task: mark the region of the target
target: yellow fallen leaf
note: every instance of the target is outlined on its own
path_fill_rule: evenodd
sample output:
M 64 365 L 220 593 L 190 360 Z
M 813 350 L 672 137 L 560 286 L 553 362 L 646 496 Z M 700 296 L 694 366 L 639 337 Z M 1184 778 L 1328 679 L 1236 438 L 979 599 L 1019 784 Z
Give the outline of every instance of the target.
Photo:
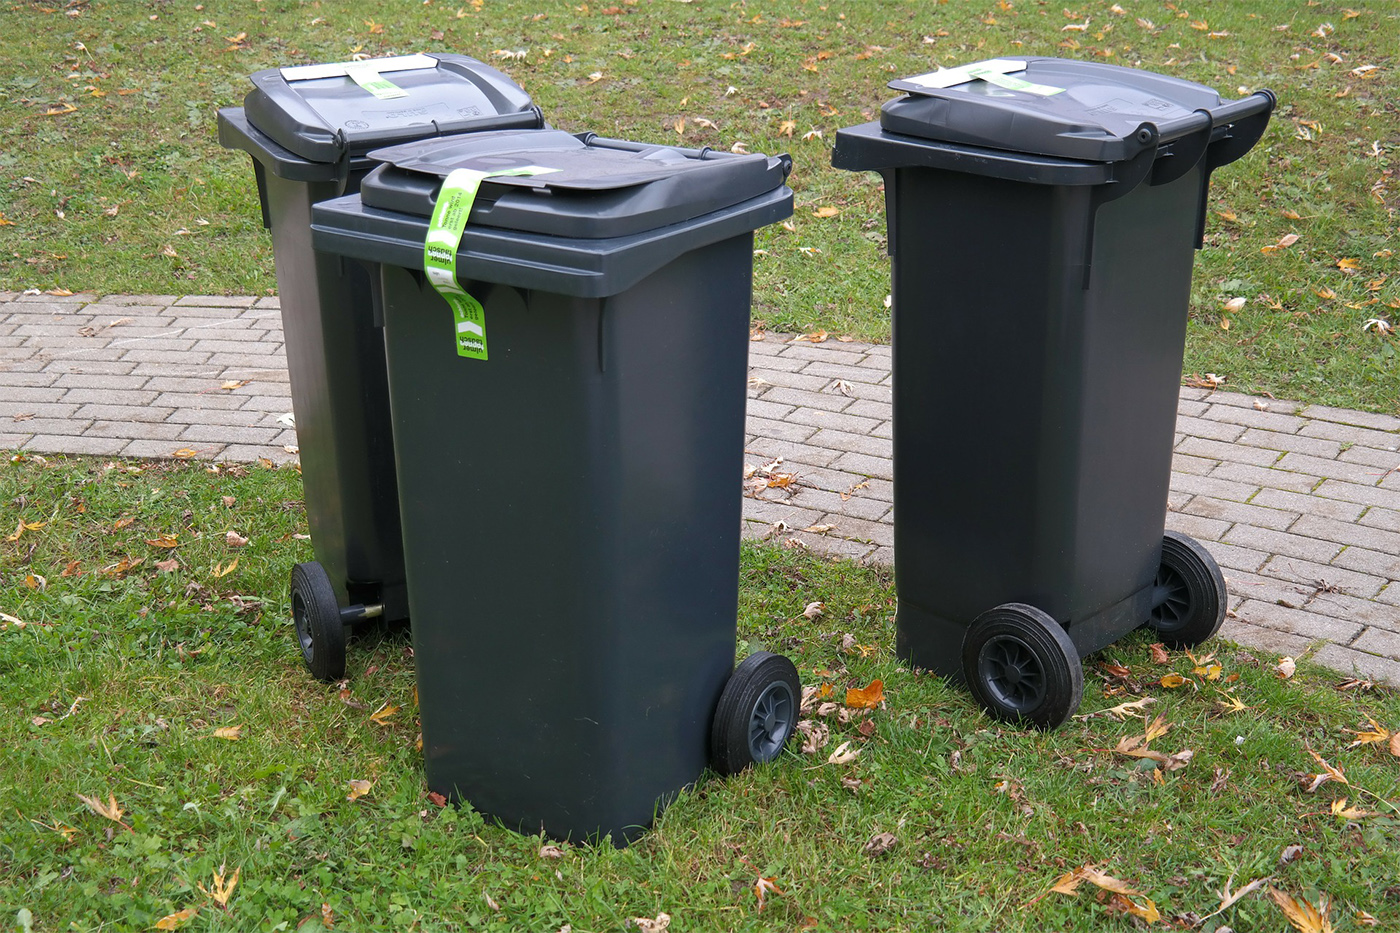
M 1356 740 L 1347 747 L 1352 748 L 1366 744 L 1376 744 L 1388 742 L 1392 739 L 1392 734 L 1373 719 L 1368 717 L 1370 730 L 1354 730 L 1348 729 L 1344 730 L 1357 736 Z
M 368 794 L 374 785 L 373 781 L 356 779 L 348 781 L 350 792 L 345 799 L 354 800 L 363 797 Z
M 385 703 L 375 713 L 371 714 L 370 719 L 380 725 L 387 725 L 387 721 L 401 709 L 398 706 Z
M 1290 233 L 1282 237 L 1274 244 L 1267 246 L 1261 248 L 1261 252 L 1269 253 L 1289 247 L 1295 244 L 1300 239 L 1299 235 Z
M 779 135 L 791 137 L 796 129 L 796 122 L 792 120 L 786 120 L 781 122 L 779 129 Z
M 1344 272 L 1351 273 L 1356 272 L 1360 267 L 1360 260 L 1353 258 L 1343 258 L 1336 261 L 1336 266 Z
M 174 533 L 163 533 L 154 539 L 147 539 L 145 543 L 156 547 L 168 549 L 178 547 L 178 535 Z
M 190 448 L 182 448 L 173 452 L 171 456 L 178 459 L 187 459 L 195 457 L 199 453 L 195 450 Z
M 154 925 L 155 930 L 170 931 L 177 929 L 185 924 L 197 914 L 197 908 L 189 907 L 180 911 L 165 916 L 157 920 Z
M 230 741 L 238 741 L 241 737 L 242 724 L 216 728 L 213 733 L 214 737 Z
M 213 878 L 211 888 L 205 888 L 202 884 L 196 885 L 199 889 L 213 900 L 221 907 L 226 907 L 239 881 L 241 873 L 241 867 L 236 869 L 232 875 L 226 879 L 225 874 L 225 866 L 221 865 L 219 869 L 212 872 Z
M 212 571 L 212 576 L 216 579 L 224 577 L 233 571 L 238 566 L 238 557 L 237 556 L 225 567 L 222 563 L 217 563 Z
M 1302 933 L 1332 933 L 1333 927 L 1328 916 L 1330 909 L 1330 899 L 1324 894 L 1316 907 L 1305 899 L 1296 899 L 1283 891 L 1270 887 L 1267 892 L 1279 906 L 1291 924 Z
M 1174 689 L 1183 685 L 1187 682 L 1185 677 L 1176 673 L 1172 673 L 1163 676 L 1160 680 L 1161 685 L 1168 688 Z
M 98 799 L 80 794 L 76 795 L 93 813 L 115 822 L 121 822 L 121 818 L 125 812 L 118 804 L 114 795 L 109 793 L 109 801 L 105 804 Z
M 847 707 L 858 709 L 863 708 L 876 708 L 883 699 L 883 685 L 881 679 L 876 679 L 863 688 L 852 688 L 847 690 L 845 701 Z
M 1322 286 L 1315 289 L 1315 293 L 1321 298 L 1325 300 L 1330 300 L 1336 298 L 1336 294 L 1330 287 Z
M 1295 220 L 1301 220 L 1301 216 L 1296 211 L 1289 209 L 1284 209 L 1281 213 L 1286 219 Z
M 118 519 L 113 525 L 113 530 L 119 530 L 128 526 L 134 522 L 134 516 L 126 516 Z
M 823 206 L 813 211 L 812 216 L 819 218 L 828 218 L 836 216 L 840 214 L 840 209 L 833 206 Z
M 1345 821 L 1365 818 L 1379 815 L 1378 813 L 1360 810 L 1356 808 L 1348 808 L 1346 805 L 1348 798 L 1344 797 L 1333 801 L 1331 808 L 1332 814 Z

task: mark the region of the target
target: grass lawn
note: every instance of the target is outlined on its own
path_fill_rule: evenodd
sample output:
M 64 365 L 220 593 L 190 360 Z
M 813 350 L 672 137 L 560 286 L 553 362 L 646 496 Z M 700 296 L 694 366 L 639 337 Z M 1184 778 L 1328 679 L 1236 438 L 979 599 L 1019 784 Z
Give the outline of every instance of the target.
M 1223 375 L 1232 388 L 1400 413 L 1400 340 L 1367 321 L 1399 324 L 1400 274 L 1393 251 L 1400 183 L 1396 176 L 1400 8 L 1388 0 L 1180 2 L 865 2 L 678 0 L 429 0 L 425 2 L 225 2 L 13 0 L 0 11 L 7 66 L 0 78 L 0 217 L 0 288 L 162 293 L 270 293 L 274 287 L 270 242 L 261 228 L 248 159 L 216 146 L 214 111 L 242 101 L 250 71 L 278 65 L 422 51 L 468 52 L 497 64 L 528 89 L 556 126 L 653 141 L 794 154 L 798 210 L 790 229 L 774 226 L 760 235 L 755 315 L 774 330 L 825 330 L 883 341 L 889 333 L 883 196 L 877 175 L 836 172 L 828 164 L 835 129 L 875 117 L 892 78 L 1003 54 L 1060 55 L 1134 66 L 1211 84 L 1230 96 L 1269 86 L 1282 105 L 1259 149 L 1217 175 L 1210 200 L 1206 247 L 1199 255 L 1186 369 Z M 1290 234 L 1300 238 L 1289 247 L 1261 253 Z M 988 263 L 1003 263 L 993 243 Z
M 807 752 L 792 744 L 775 764 L 726 780 L 708 778 L 678 799 L 645 838 L 624 851 L 521 837 L 428 798 L 421 771 L 408 641 L 403 633 L 377 632 L 352 642 L 347 686 L 313 683 L 295 653 L 284 586 L 292 562 L 311 557 L 296 470 L 33 457 L 0 463 L 0 681 L 0 904 L 2 928 L 29 930 L 463 930 L 622 931 L 633 918 L 671 917 L 671 930 L 1122 930 L 1167 924 L 1180 928 L 1286 930 L 1285 914 L 1267 889 L 1321 906 L 1337 930 L 1400 927 L 1400 746 L 1400 694 L 1301 664 L 1289 680 L 1279 676 L 1276 659 L 1220 644 L 1214 657 L 1157 656 L 1140 634 L 1088 660 L 1083 717 L 1049 736 L 989 721 L 963 692 L 894 660 L 890 575 L 771 546 L 743 550 L 740 652 L 765 646 L 791 655 L 809 687 L 829 687 L 836 707 L 849 689 L 882 680 L 884 701 L 875 711 L 810 713 L 824 744 Z M 1150 758 L 1127 755 L 1159 716 Z M 497 715 L 501 698 L 485 697 L 468 715 Z M 1223 894 L 1268 879 L 1219 913 Z M 753 888 L 761 877 L 780 888 L 761 904 Z M 829 760 L 846 743 L 859 754 L 842 764 Z M 826 603 L 817 620 L 801 615 L 811 601 Z

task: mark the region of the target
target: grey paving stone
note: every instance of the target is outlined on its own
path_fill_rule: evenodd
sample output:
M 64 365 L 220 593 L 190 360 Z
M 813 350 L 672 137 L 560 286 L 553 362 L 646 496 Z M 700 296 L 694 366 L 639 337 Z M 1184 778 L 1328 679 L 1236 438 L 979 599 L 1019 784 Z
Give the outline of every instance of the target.
M 1247 599 L 1280 604 L 1290 608 L 1301 609 L 1313 598 L 1317 590 L 1314 586 L 1260 575 L 1240 570 L 1228 569 L 1223 571 L 1233 607 Z
M 1172 457 L 1171 467 L 1174 472 L 1202 476 L 1209 475 L 1221 462 L 1217 460 L 1203 458 L 1175 452 Z M 1183 442 L 1183 446 L 1193 439 L 1188 437 Z
M 875 549 L 871 544 L 831 536 L 799 532 L 783 536 L 784 542 L 797 541 L 811 553 L 834 559 L 843 559 L 860 562 Z
M 150 376 L 145 388 L 163 392 L 223 394 L 229 390 L 220 389 L 223 382 L 222 374 L 205 374 L 203 370 L 198 375 L 177 375 L 174 367 L 164 367 L 165 375 Z M 179 372 L 189 372 L 182 368 Z
M 65 393 L 65 389 L 49 385 L 39 386 L 5 385 L 3 396 L 6 402 L 15 403 L 33 402 L 38 403 L 52 403 L 59 402 Z M 0 371 L 0 380 L 3 380 L 6 374 Z
M 1355 483 L 1362 485 L 1374 484 L 1378 478 L 1378 472 L 1373 468 L 1363 465 L 1325 459 L 1297 453 L 1289 452 L 1276 464 L 1279 469 Z
M 867 566 L 884 567 L 891 567 L 894 562 L 894 552 L 892 547 L 882 547 L 875 548 L 858 561 L 862 564 Z
M 7 432 L 0 429 L 0 450 L 17 450 L 23 447 L 34 435 L 26 433 Z
M 759 417 L 747 417 L 746 422 L 746 430 L 750 433 L 765 437 L 798 442 L 804 441 L 817 431 L 817 427 L 809 425 L 792 423 L 785 421 L 775 421 Z
M 147 337 L 143 338 L 117 339 L 113 341 L 112 346 L 128 348 L 128 356 L 123 358 L 134 358 L 129 355 L 137 351 L 159 351 L 190 352 L 195 342 L 192 338 L 178 337 Z M 171 362 L 183 362 L 178 359 L 170 358 Z
M 260 308 L 280 309 L 280 298 L 266 296 L 258 298 L 255 307 Z
M 857 400 L 836 392 L 825 392 L 800 389 L 782 386 L 776 386 L 767 390 L 761 398 L 765 401 L 788 406 L 789 411 L 800 406 L 839 412 L 850 407 Z
M 1203 417 L 1207 420 L 1246 426 L 1290 434 L 1295 433 L 1303 427 L 1306 422 L 1303 418 L 1291 415 L 1227 405 L 1212 404 L 1211 408 Z
M 1232 523 L 1181 512 L 1169 512 L 1166 516 L 1165 528 L 1188 535 L 1201 541 L 1219 541 L 1230 527 Z
M 115 360 L 96 360 L 85 358 L 77 359 L 56 359 L 49 361 L 43 371 L 52 374 L 54 380 L 65 373 L 84 374 L 135 375 L 140 364 L 133 361 Z
M 814 525 L 822 513 L 818 511 L 799 507 L 775 499 L 757 498 L 745 494 L 743 501 L 743 515 L 746 520 L 764 522 L 770 524 L 780 521 L 785 522 L 790 529 L 796 530 Z
M 1250 504 L 1270 508 L 1303 512 L 1344 521 L 1355 521 L 1364 509 L 1364 505 L 1334 499 L 1324 498 L 1318 494 L 1310 495 L 1269 488 L 1263 488 L 1250 500 Z
M 113 392 L 123 392 L 129 390 L 141 390 L 150 377 L 131 375 L 72 373 L 61 374 L 54 382 L 54 387 L 85 389 L 98 389 Z
M 157 423 L 165 421 L 173 409 L 148 406 L 95 403 L 88 403 L 77 409 L 76 417 L 97 420 Z
M 126 306 L 166 307 L 174 304 L 179 296 L 169 295 L 105 295 L 100 298 L 101 303 L 107 305 Z
M 770 460 L 777 457 L 783 457 L 785 462 L 816 467 L 826 467 L 841 455 L 841 451 L 830 450 L 796 442 L 759 436 L 745 444 L 745 452 L 750 460 Z
M 0 426 L 7 421 L 15 420 L 18 424 L 17 416 L 27 421 L 37 418 L 69 418 L 80 407 L 73 403 L 18 401 L 11 400 L 4 390 L 0 388 Z
M 1287 632 L 1311 639 L 1324 639 L 1345 644 L 1361 633 L 1364 627 L 1357 623 L 1352 623 L 1303 610 L 1287 608 L 1273 603 L 1246 600 L 1237 611 L 1239 621 Z
M 1350 448 L 1340 454 L 1339 459 L 1345 462 L 1363 465 L 1374 468 L 1371 472 L 1380 475 L 1390 471 L 1400 471 L 1400 451 L 1384 450 L 1357 445 Z
M 222 450 L 214 459 L 222 461 L 255 462 L 261 459 L 267 459 L 279 465 L 298 461 L 298 455 L 289 452 L 277 445 L 264 446 L 248 445 L 230 445 Z
M 1226 619 L 1219 633 L 1220 638 L 1237 643 L 1252 649 L 1284 656 L 1296 657 L 1304 653 L 1314 640 L 1273 629 L 1246 623 L 1231 619 Z
M 747 402 L 746 409 L 746 414 L 750 416 L 759 417 L 775 421 L 780 421 L 793 410 L 791 405 L 784 405 L 762 399 L 749 398 Z
M 817 524 L 830 524 L 835 527 L 828 535 L 870 543 L 875 545 L 892 547 L 894 543 L 893 526 L 887 523 L 860 519 L 849 515 L 837 513 L 828 513 L 818 520 Z
M 1321 421 L 1311 421 L 1298 433 L 1302 436 L 1333 440 L 1346 444 L 1358 444 L 1383 449 L 1400 445 L 1400 436 L 1393 432 L 1376 430 Z
M 90 403 L 103 404 L 150 405 L 156 398 L 158 393 L 147 390 L 122 390 L 118 392 L 101 389 L 68 389 L 63 396 L 63 402 L 86 404 Z
M 1312 661 L 1334 670 L 1392 686 L 1400 686 L 1400 662 L 1393 657 L 1389 658 L 1330 643 L 1321 646 L 1311 657 Z
M 1227 443 L 1205 438 L 1187 436 L 1175 449 L 1176 453 L 1190 455 L 1200 458 L 1208 458 L 1212 461 L 1225 461 L 1238 462 L 1268 467 L 1280 457 L 1279 451 L 1243 445 L 1243 440 L 1235 443 Z
M 222 359 L 230 359 L 229 353 L 241 358 L 271 355 L 278 351 L 278 345 L 268 342 L 254 342 L 234 340 L 198 335 L 193 349 L 215 354 Z
M 1346 545 L 1353 545 L 1400 555 L 1400 533 L 1349 522 L 1345 522 L 1309 514 L 1305 514 L 1289 529 L 1292 533 L 1306 535 Z
M 1302 412 L 1307 418 L 1363 427 L 1383 431 L 1400 432 L 1400 417 L 1349 410 L 1318 405 L 1309 405 Z
M 16 347 L 0 346 L 0 370 L 12 368 L 17 362 L 33 360 L 47 361 L 47 357 L 41 357 L 39 352 L 36 348 L 26 347 Z
M 36 417 L 24 421 L 16 422 L 11 419 L 5 419 L 6 427 L 20 430 L 37 435 L 66 435 L 77 436 L 82 435 L 93 422 L 86 420 L 81 420 L 64 417 L 51 418 L 41 417 Z
M 1231 523 L 1238 522 L 1278 530 L 1285 530 L 1299 517 L 1299 513 L 1247 504 L 1205 496 L 1195 496 L 1181 511 L 1194 515 Z
M 825 344 L 813 346 L 809 343 L 799 342 L 786 345 L 780 355 L 784 357 L 816 361 L 834 365 L 857 366 L 865 357 L 865 351 L 831 347 Z
M 1307 604 L 1307 610 L 1395 632 L 1400 634 L 1400 608 L 1373 600 L 1362 599 L 1338 593 L 1317 592 Z
M 1192 474 L 1172 472 L 1170 482 L 1171 489 L 1176 492 L 1194 495 L 1206 495 L 1218 498 L 1243 502 L 1248 500 L 1259 488 L 1258 484 L 1237 482 L 1211 476 L 1197 476 Z
M 883 422 L 888 421 L 892 418 L 892 404 L 868 399 L 854 399 L 850 405 L 845 409 L 844 413 L 856 416 L 872 418 Z
M 262 424 L 266 427 L 276 427 L 279 431 L 282 426 L 274 424 L 263 424 L 266 413 L 258 411 L 239 408 L 213 408 L 205 407 L 197 408 L 188 407 L 175 409 L 167 416 L 167 421 L 181 426 L 193 424 L 236 426 L 254 426 Z
M 1354 649 L 1393 659 L 1400 659 L 1400 635 L 1375 628 L 1367 628 L 1351 645 Z
M 1276 554 L 1298 557 L 1324 565 L 1340 552 L 1341 544 L 1305 536 L 1245 525 L 1235 525 L 1224 538 L 1228 543 Z
M 1190 493 L 1169 489 L 1167 507 L 1169 511 L 1184 511 L 1186 506 L 1193 498 Z
M 846 452 L 831 465 L 835 468 L 865 477 L 873 477 L 888 480 L 893 480 L 893 465 L 890 459 L 854 452 Z
M 1373 598 L 1379 602 L 1395 606 L 1400 606 L 1400 582 L 1391 582 L 1388 586 L 1384 587 L 1379 593 L 1375 594 Z
M 186 425 L 156 422 L 126 421 L 119 422 L 107 421 L 96 421 L 85 431 L 88 435 L 98 437 L 109 437 L 130 439 L 173 440 L 185 429 Z
M 172 304 L 179 307 L 217 307 L 226 308 L 235 307 L 242 308 L 251 307 L 257 299 L 252 296 L 239 296 L 187 295 L 177 299 Z
M 1400 556 L 1393 552 L 1380 552 L 1356 546 L 1349 546 L 1331 561 L 1334 566 L 1385 577 L 1392 581 L 1400 579 Z
M 893 439 L 893 425 L 892 421 L 887 421 L 882 423 L 870 432 L 873 436 Z
M 1328 459 L 1336 458 L 1341 451 L 1341 443 L 1333 440 L 1308 437 L 1300 434 L 1287 434 L 1254 428 L 1250 428 L 1238 439 L 1237 444 L 1257 448 L 1270 452 L 1291 451 Z
M 866 476 L 846 471 L 834 466 L 825 468 L 812 466 L 794 470 L 798 476 L 797 486 L 829 490 L 839 493 L 847 492 L 866 481 Z M 890 496 L 880 494 L 882 490 L 876 484 L 881 481 L 871 480 L 870 485 L 855 491 L 870 498 L 890 500 Z M 842 458 L 856 455 L 842 454 Z
M 1334 587 L 1346 594 L 1363 598 L 1375 597 L 1387 583 L 1386 579 L 1375 575 L 1356 572 L 1348 569 L 1320 564 L 1289 556 L 1276 555 L 1269 558 L 1261 572 L 1266 575 L 1307 584 L 1313 584 L 1322 588 Z
M 798 373 L 807 366 L 810 361 L 793 358 L 770 356 L 750 357 L 750 376 L 756 376 L 760 378 L 766 378 L 766 373 L 772 371 L 790 373 Z
M 36 434 L 25 443 L 23 448 L 26 452 L 82 454 L 93 455 L 116 455 L 128 441 L 121 439 L 81 436 Z
M 887 459 L 893 456 L 892 440 L 861 433 L 852 433 L 823 428 L 809 438 L 808 443 L 821 448 L 830 448 L 843 451 L 852 451 Z
M 21 303 L 51 305 L 58 307 L 65 305 L 83 305 L 96 300 L 97 296 L 90 293 L 77 293 L 67 296 L 58 296 L 45 294 L 35 295 L 27 295 L 22 293 L 13 300 Z
M 892 387 L 888 385 L 863 383 L 850 383 L 849 389 L 853 398 L 860 400 L 869 400 L 888 404 L 892 403 Z
M 80 327 L 85 326 L 85 322 L 72 321 L 37 323 L 19 323 L 12 335 L 28 338 L 43 338 L 34 344 L 52 348 L 97 347 L 106 346 L 114 336 L 109 333 L 92 336 L 86 336 L 78 332 Z
M 1276 467 L 1261 467 L 1240 463 L 1224 462 L 1211 473 L 1211 477 L 1221 479 L 1296 492 L 1308 492 L 1320 482 L 1319 476 L 1296 471 L 1292 466 L 1284 467 L 1288 457 L 1299 456 L 1294 454 L 1286 454 Z
M 1371 485 L 1361 485 L 1327 478 L 1313 491 L 1316 496 L 1371 506 L 1394 507 L 1396 500 L 1396 493 Z
M 1178 404 L 1178 415 L 1194 417 L 1199 417 L 1205 413 L 1209 407 L 1207 403 L 1199 401 L 1194 401 L 1182 399 Z
M 867 434 L 880 423 L 877 419 L 865 418 L 816 408 L 798 407 L 786 416 L 785 421 L 790 424 L 799 424 L 812 425 L 819 428 L 827 428 L 850 433 Z
M 190 444 L 179 441 L 138 439 L 130 441 L 120 451 L 121 456 L 131 458 L 172 459 L 177 450 L 195 450 L 195 455 L 189 459 L 211 459 L 226 449 L 224 444 Z
M 1267 552 L 1216 541 L 1203 541 L 1203 543 L 1222 568 L 1231 570 L 1257 572 L 1271 556 Z
M 872 376 L 871 371 L 856 366 L 818 361 L 812 361 L 806 365 L 802 371 L 804 375 L 819 376 L 824 376 L 830 379 L 840 379 L 855 383 L 870 380 Z
M 244 410 L 253 410 L 276 414 L 280 414 L 292 411 L 292 405 L 289 392 L 281 394 L 271 394 L 272 384 L 258 384 L 259 395 L 249 396 L 241 407 Z
M 749 340 L 749 355 L 768 356 L 775 356 L 782 352 L 784 345 L 783 341 L 765 335 L 763 340 Z
M 869 521 L 878 521 L 890 515 L 891 506 L 889 502 L 855 495 L 843 500 L 840 493 L 802 486 L 789 501 L 793 505 L 803 508 L 809 508 L 823 512 L 838 513 Z
M 98 347 L 94 346 L 86 348 L 67 349 L 44 347 L 37 348 L 35 354 L 37 358 L 47 362 L 58 361 L 73 362 L 85 368 L 89 361 L 113 361 L 120 360 L 128 350 L 124 347 L 108 346 Z
M 196 350 L 187 351 L 135 348 L 127 351 L 122 358 L 123 361 L 132 361 L 138 363 L 157 363 L 165 365 L 199 365 L 207 362 L 212 354 L 208 352 Z
M 245 400 L 244 398 L 221 392 L 196 393 L 170 391 L 149 393 L 155 406 L 175 409 L 186 408 L 194 408 L 211 410 L 218 409 L 228 410 L 241 408 Z
M 1188 416 L 1177 416 L 1176 431 L 1185 435 L 1208 438 L 1225 442 L 1232 442 L 1238 439 L 1246 429 L 1245 426 L 1207 419 Z
M 276 430 L 263 427 L 245 427 L 203 424 L 192 424 L 186 426 L 180 437 L 181 441 L 204 442 L 226 444 L 266 445 L 278 434 Z
M 1287 415 L 1297 414 L 1301 406 L 1294 402 L 1274 399 L 1226 390 L 1213 390 L 1204 397 L 1209 403 L 1258 410 Z
M 1371 507 L 1360 518 L 1361 523 L 1368 526 L 1400 533 L 1400 511 L 1377 507 Z
M 773 386 L 781 386 L 815 391 L 819 391 L 831 382 L 830 378 L 814 375 L 808 375 L 798 372 L 785 372 L 780 370 L 751 368 L 749 372 L 751 377 L 756 376 L 763 379 Z

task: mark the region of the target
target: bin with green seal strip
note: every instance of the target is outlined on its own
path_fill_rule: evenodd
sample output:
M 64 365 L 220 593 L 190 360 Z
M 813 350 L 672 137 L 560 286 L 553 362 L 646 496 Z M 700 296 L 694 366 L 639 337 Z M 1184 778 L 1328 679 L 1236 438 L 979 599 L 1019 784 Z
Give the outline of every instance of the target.
M 710 766 L 723 773 L 776 757 L 795 726 L 801 691 L 795 668 L 781 656 L 758 651 L 734 668 L 741 499 L 734 486 L 742 468 L 753 231 L 792 214 L 787 158 L 686 149 L 543 131 L 487 134 L 392 147 L 372 153 L 383 165 L 367 177 L 359 195 L 322 202 L 313 210 L 316 247 L 378 264 L 377 295 L 382 304 L 426 773 L 429 786 L 526 833 L 621 842 L 642 831 L 670 798 Z
M 983 707 L 1000 717 L 1053 728 L 1076 711 L 1083 687 L 1080 659 L 1145 623 L 1173 645 L 1197 644 L 1217 631 L 1227 606 L 1223 576 L 1208 550 L 1183 534 L 1164 530 L 1194 251 L 1202 245 L 1211 172 L 1245 155 L 1262 136 L 1276 101 L 1266 90 L 1229 102 L 1208 86 L 1090 61 L 1008 57 L 894 81 L 902 96 L 885 104 L 879 120 L 839 131 L 831 160 L 837 168 L 879 171 L 885 184 L 892 277 L 894 503 L 897 652 L 915 665 L 966 681 Z
M 372 315 L 369 278 L 360 264 L 314 251 L 310 236 L 311 204 L 356 191 L 371 163 L 367 150 L 401 141 L 492 130 L 543 126 L 542 114 L 523 90 L 498 70 L 463 55 L 433 54 L 290 67 L 256 72 L 243 107 L 219 110 L 219 142 L 251 155 L 265 224 L 271 231 L 306 504 L 316 559 L 293 568 L 291 599 L 300 648 L 310 670 L 321 679 L 339 679 L 345 671 L 345 624 L 366 617 L 405 618 L 408 613 L 381 330 Z

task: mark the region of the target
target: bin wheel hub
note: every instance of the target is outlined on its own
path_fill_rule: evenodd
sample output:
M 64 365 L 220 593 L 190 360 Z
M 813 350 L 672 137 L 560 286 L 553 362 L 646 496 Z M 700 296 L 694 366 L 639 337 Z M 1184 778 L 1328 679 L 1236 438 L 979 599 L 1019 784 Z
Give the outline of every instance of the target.
M 1035 707 L 1043 700 L 1045 691 L 1044 672 L 1031 649 L 1020 639 L 1008 635 L 993 639 L 983 650 L 980 663 L 982 677 L 989 688 L 1007 705 L 1028 710 Z
M 752 764 L 760 764 L 775 760 L 795 730 L 799 714 L 801 684 L 795 666 L 788 658 L 759 650 L 738 665 L 723 688 L 712 722 L 710 742 L 711 764 L 715 771 L 725 775 L 737 773 Z
M 1045 612 L 1029 604 L 1007 603 L 979 615 L 966 630 L 962 646 L 963 673 L 976 700 L 993 716 L 1006 722 L 1025 723 L 1048 729 L 1064 724 L 1076 710 L 1082 697 L 1082 669 L 1077 651 L 1065 628 Z
M 790 733 L 793 720 L 793 697 L 786 683 L 776 682 L 768 685 L 756 702 L 751 719 L 749 736 L 750 752 L 755 761 L 768 760 L 775 756 Z
M 1146 622 L 1166 644 L 1180 648 L 1194 646 L 1213 636 L 1223 622 L 1228 596 L 1222 572 L 1213 557 L 1202 544 L 1183 534 L 1169 530 L 1163 537 L 1161 559 L 1154 581 L 1151 610 Z

